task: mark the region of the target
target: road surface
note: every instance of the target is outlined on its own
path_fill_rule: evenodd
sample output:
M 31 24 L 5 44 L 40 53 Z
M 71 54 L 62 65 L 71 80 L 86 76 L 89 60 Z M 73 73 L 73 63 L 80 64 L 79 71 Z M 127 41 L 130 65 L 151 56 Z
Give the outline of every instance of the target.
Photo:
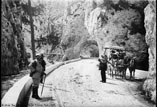
M 101 77 L 100 72 L 98 69 L 98 61 L 94 59 L 85 59 L 87 60 L 83 60 L 76 62 L 64 65 L 60 67 L 50 74 L 46 79 L 46 81 L 44 93 L 47 93 L 41 97 L 48 98 L 46 102 L 42 101 L 38 101 L 34 99 L 33 99 L 28 103 L 38 102 L 37 104 L 41 103 L 43 106 L 43 102 L 45 104 L 49 104 L 50 107 L 54 106 L 65 107 L 153 107 L 153 106 L 147 103 L 144 99 L 139 96 L 139 91 L 137 91 L 137 86 L 138 88 L 139 82 L 137 81 L 132 81 L 124 80 L 120 78 L 112 79 L 108 74 L 107 77 L 107 83 L 103 83 L 99 81 L 101 81 Z M 136 70 L 136 78 L 143 78 L 146 76 L 147 72 Z

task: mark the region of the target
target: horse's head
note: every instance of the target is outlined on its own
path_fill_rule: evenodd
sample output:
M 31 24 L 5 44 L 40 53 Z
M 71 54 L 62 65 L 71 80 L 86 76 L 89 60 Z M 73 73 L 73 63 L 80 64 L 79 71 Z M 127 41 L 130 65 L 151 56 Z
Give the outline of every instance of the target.
M 135 58 L 133 58 L 135 57 L 131 58 L 129 65 L 130 67 L 135 66 Z

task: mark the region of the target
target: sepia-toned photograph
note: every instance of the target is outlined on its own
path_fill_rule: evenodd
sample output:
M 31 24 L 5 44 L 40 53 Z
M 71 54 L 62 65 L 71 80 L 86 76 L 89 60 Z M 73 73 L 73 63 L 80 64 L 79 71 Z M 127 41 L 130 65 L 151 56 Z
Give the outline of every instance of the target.
M 156 107 L 156 0 L 1 0 L 1 107 Z

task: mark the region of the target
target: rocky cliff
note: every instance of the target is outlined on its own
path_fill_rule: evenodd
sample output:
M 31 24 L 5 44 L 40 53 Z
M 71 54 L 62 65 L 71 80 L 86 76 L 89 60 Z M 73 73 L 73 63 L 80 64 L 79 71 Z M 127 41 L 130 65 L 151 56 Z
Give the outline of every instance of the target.
M 99 48 L 99 57 L 102 53 L 103 55 L 104 47 L 116 46 L 120 46 L 123 47 L 127 50 L 132 50 L 127 52 L 127 54 L 132 56 L 136 56 L 137 62 L 141 63 L 145 62 L 148 56 L 147 53 L 147 45 L 145 42 L 145 31 L 143 22 L 143 14 L 142 10 L 143 10 L 147 3 L 148 2 L 142 2 L 141 4 L 141 1 L 137 2 L 132 2 L 128 1 L 120 0 L 116 2 L 114 1 L 94 0 L 92 1 L 87 1 L 88 7 L 86 10 L 85 24 L 91 36 L 93 36 L 97 41 Z
M 147 79 L 144 84 L 143 87 L 143 88 L 146 92 L 146 96 L 150 97 L 152 101 L 156 102 L 156 1 L 152 1 L 150 0 L 148 5 L 147 6 L 144 10 L 145 16 L 145 18 L 144 23 L 145 21 L 146 34 L 145 39 L 146 37 L 146 43 L 147 43 L 149 47 L 148 51 L 149 55 L 149 73 Z
M 25 60 L 26 53 L 24 45 L 24 39 L 22 35 L 22 28 L 21 17 L 22 13 L 20 3 L 20 1 L 16 0 L 17 1 L 13 0 L 9 1 L 10 0 L 4 0 L 0 3 L 2 3 L 2 9 L 1 7 L 2 14 L 1 18 L 2 22 L 1 31 L 2 29 L 1 36 L 1 75 L 8 75 L 17 74 L 22 67 L 22 63 L 26 62 L 25 61 L 24 58 Z
M 77 52 L 75 50 L 72 55 L 70 54 L 70 56 L 75 55 L 75 51 L 78 54 L 76 56 L 79 57 L 80 53 L 80 49 L 82 49 L 82 45 L 78 45 L 76 44 L 81 44 L 85 43 L 81 41 L 82 37 L 86 44 L 86 40 L 90 40 L 95 41 L 96 45 L 96 50 L 99 50 L 98 54 L 100 55 L 103 54 L 104 48 L 105 46 L 109 47 L 114 45 L 123 47 L 127 50 L 129 50 L 126 55 L 132 56 L 136 56 L 136 59 L 139 65 L 139 68 L 142 68 L 146 70 L 148 69 L 148 47 L 145 40 L 144 16 L 144 11 L 143 11 L 146 6 L 148 2 L 146 1 L 139 1 L 135 0 L 135 1 L 120 0 L 116 2 L 111 0 L 106 1 L 104 0 L 79 0 L 75 1 L 71 1 L 68 3 L 65 18 L 65 22 L 64 37 L 62 40 L 62 45 L 65 49 L 69 48 L 71 51 L 77 49 Z M 67 53 L 70 53 L 69 49 Z M 74 46 L 79 46 L 79 49 L 78 47 Z
M 34 14 L 33 13 L 33 17 L 34 23 L 33 21 L 34 26 L 34 30 L 35 42 L 36 53 L 44 53 L 48 55 L 48 58 L 53 57 L 52 53 L 62 53 L 62 48 L 60 47 L 60 43 L 62 34 L 63 20 L 65 4 L 60 1 L 50 0 L 51 1 L 35 0 L 31 0 L 32 10 Z M 29 15 L 27 11 L 29 10 L 28 7 L 28 0 L 22 0 L 22 7 L 25 13 L 23 20 L 24 23 L 22 25 L 23 29 L 22 33 L 24 36 L 24 41 L 28 52 L 29 51 L 31 54 L 31 39 L 29 19 Z M 59 59 L 61 59 L 60 57 Z M 56 61 L 56 58 L 55 59 Z
M 65 55 L 63 56 L 63 60 L 67 60 L 71 59 L 78 58 L 81 56 L 85 56 L 87 57 L 94 56 L 98 56 L 96 51 L 95 53 L 93 50 L 98 50 L 97 45 L 98 44 L 93 44 L 94 41 L 90 40 L 90 36 L 87 29 L 84 25 L 85 21 L 84 22 L 85 12 L 84 14 L 85 6 L 84 1 L 80 0 L 75 0 L 77 1 L 71 1 L 67 2 L 67 4 L 64 17 L 63 38 L 62 36 L 61 47 L 62 45 L 64 52 L 65 50 Z

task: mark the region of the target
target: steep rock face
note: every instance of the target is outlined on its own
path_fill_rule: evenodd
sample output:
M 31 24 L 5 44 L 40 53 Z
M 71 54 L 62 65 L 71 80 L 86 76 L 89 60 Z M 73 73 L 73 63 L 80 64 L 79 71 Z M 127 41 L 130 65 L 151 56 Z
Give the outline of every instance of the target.
M 145 39 L 146 37 L 146 43 L 148 44 L 149 48 L 148 50 L 149 54 L 149 73 L 147 79 L 144 84 L 143 87 L 143 88 L 146 92 L 146 95 L 151 98 L 152 101 L 156 102 L 156 1 L 149 1 L 149 3 L 145 9 L 144 11 L 145 13 L 145 22 L 146 34 Z
M 96 39 L 99 49 L 99 56 L 104 53 L 103 52 L 103 48 L 107 46 L 108 47 L 115 45 L 116 46 L 121 46 L 125 48 L 127 50 L 132 50 L 127 52 L 127 55 L 136 56 L 136 58 L 137 62 L 145 64 L 141 66 L 147 65 L 146 69 L 148 68 L 147 63 L 146 64 L 142 63 L 146 61 L 148 57 L 147 50 L 147 45 L 145 41 L 145 31 L 143 21 L 143 14 L 142 10 L 143 10 L 147 3 L 146 1 L 135 1 L 133 2 L 121 0 L 117 1 L 117 2 L 109 0 L 108 1 L 100 0 L 93 0 L 91 1 L 86 1 L 87 9 L 86 7 L 85 18 L 85 26 L 87 27 L 88 31 L 92 37 Z
M 103 49 L 105 46 L 109 47 L 113 45 L 123 46 L 126 50 L 129 50 L 126 55 L 132 56 L 136 56 L 136 58 L 138 65 L 137 69 L 138 68 L 146 70 L 148 69 L 148 53 L 147 51 L 148 47 L 145 40 L 145 30 L 143 21 L 144 19 L 144 14 L 143 10 L 146 6 L 148 2 L 147 1 L 133 0 L 135 1 L 125 0 L 117 0 L 119 1 L 111 0 L 86 0 L 82 1 L 77 0 L 77 1 L 69 3 L 67 7 L 68 7 L 65 15 L 65 27 L 62 40 L 62 46 L 66 53 L 70 52 L 76 55 L 78 58 L 80 53 L 79 49 L 74 46 L 79 46 L 80 50 L 83 45 L 78 45 L 76 44 L 80 44 L 85 42 L 80 42 L 81 40 L 85 41 L 89 39 L 94 40 L 97 42 L 97 46 L 99 51 L 99 56 L 103 53 Z M 81 39 L 86 37 L 86 40 Z M 71 58 L 72 54 L 70 54 Z M 80 31 L 80 33 L 77 32 Z
M 21 14 L 22 16 L 20 5 L 20 1 L 15 0 L 17 1 L 12 0 L 12 1 L 11 1 L 6 0 L 2 1 L 2 9 L 1 7 L 2 15 L 2 21 L 1 44 L 1 75 L 8 75 L 17 74 L 21 68 L 22 68 L 20 64 L 24 61 L 26 55 L 25 50 L 23 39 L 23 37 L 21 33 L 22 26 L 21 23 Z
M 79 1 L 74 1 L 68 2 L 67 8 L 65 16 L 65 24 L 64 28 L 63 35 L 61 43 L 62 46 L 64 51 L 65 51 L 65 56 L 64 54 L 63 60 L 67 60 L 77 58 L 81 56 L 79 55 L 84 55 L 83 49 L 84 51 L 84 49 L 88 50 L 87 48 L 88 47 L 84 48 L 85 44 L 87 46 L 86 44 L 90 36 L 87 30 L 87 29 L 84 25 L 84 8 L 85 8 L 84 1 L 78 0 Z M 84 53 L 89 54 L 86 56 L 91 56 L 91 51 L 90 49 L 89 51 Z
M 92 38 L 88 39 L 90 36 L 84 24 L 84 14 L 85 7 L 84 0 L 74 0 L 67 2 L 69 1 L 55 1 L 55 0 L 44 2 L 39 2 L 41 1 L 37 2 L 32 1 L 32 5 L 35 9 L 39 4 L 43 6 L 42 11 L 44 12 L 38 12 L 41 13 L 33 17 L 34 21 L 34 25 L 36 44 L 35 43 L 36 49 L 36 51 L 39 52 L 44 49 L 44 53 L 49 54 L 48 57 L 52 60 L 57 60 L 61 59 L 61 56 L 64 55 L 63 60 L 78 58 L 81 55 L 85 56 L 85 54 L 89 54 L 86 56 L 97 56 L 97 51 L 92 51 L 94 50 L 98 50 L 98 48 L 97 43 L 95 46 L 95 43 L 91 42 Z M 25 38 L 26 46 L 31 49 L 30 36 L 30 29 L 29 25 L 24 25 L 23 23 L 23 33 Z M 56 56 L 58 55 L 53 55 L 50 53 L 58 53 L 63 55 Z M 93 46 L 89 46 L 90 43 Z M 25 5 L 28 1 L 26 0 Z M 43 44 L 39 42 L 42 42 L 43 39 Z M 66 10 L 65 8 L 66 5 Z

